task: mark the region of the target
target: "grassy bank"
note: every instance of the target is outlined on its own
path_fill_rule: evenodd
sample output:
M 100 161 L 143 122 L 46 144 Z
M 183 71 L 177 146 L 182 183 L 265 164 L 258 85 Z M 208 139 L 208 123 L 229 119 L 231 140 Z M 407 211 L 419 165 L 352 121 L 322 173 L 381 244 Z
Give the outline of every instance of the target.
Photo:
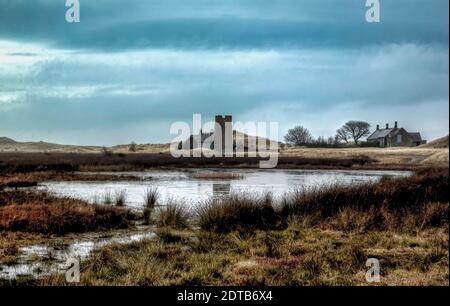
M 256 231 L 250 236 L 242 236 L 237 233 L 217 234 L 206 232 L 172 231 L 166 230 L 160 233 L 157 239 L 138 242 L 127 245 L 111 245 L 103 248 L 82 265 L 81 276 L 81 284 L 86 285 L 365 285 L 366 258 L 379 258 L 381 269 L 381 285 L 448 285 L 448 232 L 441 229 L 422 231 L 416 235 L 400 234 L 385 231 L 368 233 L 359 233 L 313 229 L 306 229 L 294 224 L 284 231 Z M 56 275 L 36 282 L 41 285 L 58 285 L 65 284 L 64 276 Z
M 20 253 L 20 248 L 38 244 L 44 244 L 57 238 L 63 239 L 68 234 L 103 231 L 118 229 L 126 229 L 132 227 L 135 217 L 126 210 L 112 206 L 100 205 L 92 205 L 79 200 L 55 197 L 46 193 L 20 190 L 0 191 L 0 265 L 17 264 Z M 9 283 L 0 280 L 0 285 Z
M 410 177 L 400 178 L 385 178 L 375 183 L 356 184 L 351 186 L 333 185 L 326 187 L 304 190 L 298 190 L 285 196 L 279 205 L 274 204 L 270 195 L 260 196 L 244 196 L 234 195 L 223 199 L 211 201 L 205 205 L 201 206 L 198 212 L 198 224 L 203 229 L 224 233 L 234 231 L 245 232 L 255 230 L 269 230 L 286 228 L 289 221 L 293 221 L 302 223 L 309 227 L 320 227 L 325 229 L 344 230 L 350 229 L 361 230 L 376 230 L 411 231 L 433 227 L 448 226 L 448 205 L 449 201 L 448 180 L 448 169 L 443 168 L 421 171 Z
M 59 181 L 133 181 L 141 179 L 135 176 L 119 175 L 113 175 L 94 173 L 89 174 L 89 173 L 70 172 L 51 170 L 53 171 L 37 171 L 18 173 L 0 173 L 0 190 L 10 188 L 16 188 L 37 186 L 38 182 Z
M 54 234 L 78 233 L 83 232 L 105 230 L 117 228 L 125 228 L 129 227 L 134 216 L 124 209 L 102 205 L 91 205 L 80 200 L 76 200 L 71 198 L 58 198 L 43 192 L 19 191 L 0 191 L 0 231 L 13 232 L 24 232 Z
M 341 229 L 352 227 L 362 230 L 412 230 L 427 227 L 438 227 L 448 224 L 448 205 L 449 201 L 448 180 L 448 169 L 442 168 L 418 172 L 411 177 L 399 178 L 389 178 L 383 179 L 379 182 L 349 186 L 333 186 L 306 191 L 298 191 L 284 199 L 280 211 L 281 215 L 285 218 L 294 218 L 311 224 Z

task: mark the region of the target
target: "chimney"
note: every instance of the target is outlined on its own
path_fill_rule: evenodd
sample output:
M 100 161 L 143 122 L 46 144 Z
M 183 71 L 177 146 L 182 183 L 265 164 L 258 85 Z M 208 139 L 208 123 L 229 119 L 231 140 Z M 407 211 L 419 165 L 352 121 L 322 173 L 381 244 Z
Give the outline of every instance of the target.
M 376 130 L 379 130 L 380 127 L 378 123 L 376 126 Z
M 395 121 L 395 128 L 398 128 L 398 123 L 399 122 Z
M 386 123 L 386 129 L 389 129 L 389 125 L 390 124 Z

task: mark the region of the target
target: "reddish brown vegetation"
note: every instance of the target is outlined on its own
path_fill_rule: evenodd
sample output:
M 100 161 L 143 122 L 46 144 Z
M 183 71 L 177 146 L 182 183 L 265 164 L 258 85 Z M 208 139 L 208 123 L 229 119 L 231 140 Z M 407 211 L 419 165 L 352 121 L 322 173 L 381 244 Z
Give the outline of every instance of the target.
M 0 174 L 0 189 L 28 187 L 36 186 L 39 182 L 50 181 L 100 181 L 139 180 L 140 178 L 133 176 L 120 175 L 94 174 L 68 172 L 46 171 L 40 172 L 18 173 L 10 174 L 12 173 Z
M 56 198 L 43 193 L 17 191 L 13 192 L 0 192 L 0 230 L 32 232 L 62 234 L 70 232 L 83 232 L 116 228 L 127 228 L 133 218 L 131 214 L 125 210 L 113 207 L 95 205 L 91 205 L 81 201 L 68 198 Z
M 90 154 L 54 153 L 50 154 L 38 153 L 26 153 L 14 154 L 2 153 L 0 156 L 0 173 L 24 173 L 36 171 L 69 171 L 110 170 L 112 171 L 135 170 L 160 167 L 175 167 L 180 168 L 221 166 L 222 167 L 258 167 L 261 158 L 206 158 L 202 157 L 198 158 L 191 157 L 179 158 L 175 158 L 168 154 L 105 154 Z M 349 158 L 307 158 L 288 156 L 280 156 L 277 168 L 348 168 L 357 166 L 361 167 L 369 164 L 373 161 L 369 157 Z

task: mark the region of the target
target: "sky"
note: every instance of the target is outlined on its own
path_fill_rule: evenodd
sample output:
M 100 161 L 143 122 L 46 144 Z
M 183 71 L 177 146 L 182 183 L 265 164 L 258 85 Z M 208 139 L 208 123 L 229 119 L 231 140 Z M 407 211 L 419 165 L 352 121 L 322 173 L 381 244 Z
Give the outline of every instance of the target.
M 66 9 L 64 0 L 0 0 L 0 134 L 21 141 L 39 141 L 83 145 L 111 145 L 125 143 L 163 143 L 171 141 L 175 136 L 169 133 L 171 124 L 177 121 L 192 122 L 192 113 L 201 113 L 204 122 L 211 120 L 215 114 L 232 114 L 235 121 L 279 122 L 279 139 L 294 125 L 306 126 L 314 136 L 333 136 L 338 128 L 348 120 L 365 120 L 373 126 L 396 122 L 411 132 L 419 131 L 425 139 L 431 140 L 449 133 L 449 0 L 381 0 L 380 23 L 367 23 L 365 17 L 367 8 L 362 0 L 80 0 L 80 23 L 67 23 L 65 19 Z

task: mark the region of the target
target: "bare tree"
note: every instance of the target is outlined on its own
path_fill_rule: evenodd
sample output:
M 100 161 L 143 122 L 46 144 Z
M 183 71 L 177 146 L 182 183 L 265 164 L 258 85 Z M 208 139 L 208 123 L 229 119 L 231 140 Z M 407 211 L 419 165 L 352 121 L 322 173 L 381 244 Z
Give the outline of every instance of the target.
M 349 134 L 342 128 L 341 128 L 336 131 L 336 135 L 335 138 L 336 142 L 342 142 L 348 143 L 350 138 Z
M 309 130 L 308 129 L 301 126 L 296 126 L 288 131 L 284 138 L 286 142 L 287 143 L 293 145 L 302 145 L 309 144 L 313 142 L 313 138 Z
M 336 133 L 336 137 L 339 141 L 343 141 L 347 143 L 351 140 L 353 140 L 356 145 L 358 144 L 360 139 L 363 137 L 368 136 L 370 133 L 370 124 L 366 122 L 362 121 L 348 121 L 347 123 L 343 125 L 340 129 L 338 129 Z
M 327 142 L 325 138 L 323 136 L 319 136 L 315 141 L 316 144 L 320 146 L 326 146 Z

